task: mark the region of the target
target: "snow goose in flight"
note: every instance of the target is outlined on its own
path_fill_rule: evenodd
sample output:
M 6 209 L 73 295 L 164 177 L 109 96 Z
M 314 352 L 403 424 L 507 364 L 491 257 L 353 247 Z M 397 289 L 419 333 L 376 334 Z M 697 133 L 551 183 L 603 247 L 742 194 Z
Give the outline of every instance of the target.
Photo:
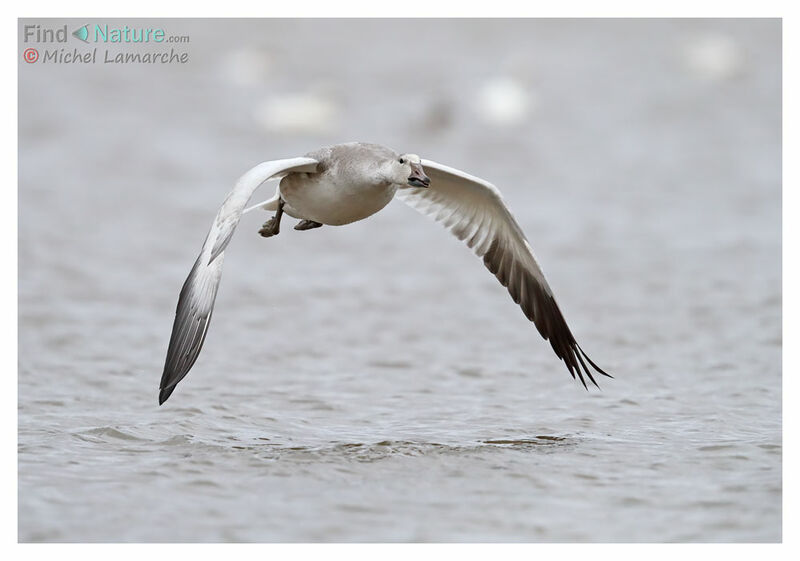
M 329 225 L 344 225 L 366 218 L 382 209 L 395 197 L 439 222 L 470 247 L 504 286 L 545 340 L 549 340 L 556 355 L 564 361 L 569 372 L 586 386 L 584 375 L 597 387 L 592 371 L 610 377 L 588 357 L 577 343 L 562 314 L 546 279 L 523 232 L 505 204 L 498 189 L 488 182 L 453 168 L 410 154 L 400 155 L 383 146 L 361 143 L 349 143 L 327 147 L 302 157 L 264 162 L 245 173 L 227 196 L 214 220 L 197 259 L 181 291 L 160 385 L 159 404 L 165 402 L 196 361 L 206 336 L 220 280 L 225 250 L 243 213 L 258 208 L 275 211 L 275 215 L 258 231 L 265 237 L 278 235 L 283 213 L 300 220 L 294 229 L 303 230 Z M 274 198 L 244 210 L 253 193 L 264 181 L 281 178 Z

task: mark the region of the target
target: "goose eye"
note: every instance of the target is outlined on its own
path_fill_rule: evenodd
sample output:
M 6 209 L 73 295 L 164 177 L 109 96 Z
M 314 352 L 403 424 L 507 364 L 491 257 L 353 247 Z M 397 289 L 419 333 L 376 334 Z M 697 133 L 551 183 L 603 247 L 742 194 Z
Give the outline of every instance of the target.
M 401 158 L 399 159 L 399 163 L 403 164 L 405 163 L 405 159 Z

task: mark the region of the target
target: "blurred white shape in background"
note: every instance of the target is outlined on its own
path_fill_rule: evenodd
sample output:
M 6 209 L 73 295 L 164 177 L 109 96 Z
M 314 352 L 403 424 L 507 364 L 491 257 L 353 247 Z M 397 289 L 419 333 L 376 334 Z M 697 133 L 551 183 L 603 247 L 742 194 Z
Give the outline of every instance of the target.
M 273 57 L 270 52 L 265 49 L 251 48 L 246 47 L 229 52 L 224 62 L 226 72 L 230 80 L 236 85 L 240 87 L 252 86 L 262 84 L 266 82 L 273 66 Z
M 743 57 L 740 48 L 732 38 L 726 35 L 718 33 L 709 33 L 692 40 L 687 44 L 684 53 L 684 61 L 690 71 L 701 77 L 714 80 L 723 80 L 733 77 L 743 69 Z
M 419 123 L 426 133 L 434 134 L 443 132 L 449 129 L 453 126 L 455 118 L 453 107 L 455 103 L 444 94 L 433 94 L 427 104 L 424 110 Z
M 331 96 L 316 92 L 302 92 L 298 93 L 273 95 L 263 100 L 254 108 L 254 119 L 269 132 L 301 134 L 316 134 L 333 132 L 337 127 L 339 119 L 340 108 Z
M 476 107 L 479 117 L 487 123 L 499 126 L 510 126 L 523 122 L 535 106 L 535 96 L 517 80 L 508 76 L 499 76 L 486 81 L 478 92 L 476 100 Z

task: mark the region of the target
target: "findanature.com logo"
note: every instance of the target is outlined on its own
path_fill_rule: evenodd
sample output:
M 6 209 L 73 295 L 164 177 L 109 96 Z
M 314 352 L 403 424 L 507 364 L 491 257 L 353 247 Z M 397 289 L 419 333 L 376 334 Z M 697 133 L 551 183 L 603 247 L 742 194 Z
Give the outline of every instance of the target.
M 70 35 L 68 25 L 49 27 L 38 24 L 25 24 L 23 28 L 22 38 L 24 43 L 41 43 L 52 46 L 41 50 L 30 47 L 23 50 L 22 59 L 30 65 L 37 62 L 58 64 L 71 63 L 93 64 L 98 62 L 110 63 L 168 64 L 173 63 L 186 64 L 190 58 L 188 52 L 181 52 L 171 48 L 167 51 L 129 52 L 115 52 L 105 49 L 99 59 L 97 46 L 88 51 L 77 48 L 59 47 L 55 45 L 68 43 L 71 35 L 85 45 L 99 44 L 123 47 L 146 45 L 157 47 L 165 43 L 190 43 L 189 35 L 168 35 L 164 29 L 159 27 L 150 27 L 110 26 L 106 24 L 87 24 L 74 29 Z

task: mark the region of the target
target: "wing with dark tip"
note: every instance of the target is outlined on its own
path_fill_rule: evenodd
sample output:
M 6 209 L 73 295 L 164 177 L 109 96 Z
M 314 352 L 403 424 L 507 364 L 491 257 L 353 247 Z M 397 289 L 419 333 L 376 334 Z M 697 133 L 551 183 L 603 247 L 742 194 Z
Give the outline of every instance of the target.
M 163 404 L 192 367 L 199 354 L 206 336 L 221 276 L 225 250 L 241 217 L 243 209 L 257 187 L 269 179 L 292 172 L 316 172 L 318 161 L 312 158 L 302 157 L 265 162 L 253 168 L 243 175 L 226 198 L 213 222 L 199 255 L 181 290 L 163 372 L 160 385 L 159 404 Z
M 564 361 L 573 378 L 577 376 L 586 388 L 585 375 L 597 387 L 593 372 L 612 377 L 592 362 L 578 345 L 565 320 L 543 273 L 524 234 L 504 202 L 498 189 L 490 183 L 456 169 L 423 159 L 422 165 L 431 182 L 428 188 L 400 188 L 396 196 L 417 210 L 440 223 L 466 244 L 483 260 L 485 265 L 507 289 L 515 303 L 519 304 L 526 317 L 533 322 L 543 338 L 549 341 L 556 355 Z

